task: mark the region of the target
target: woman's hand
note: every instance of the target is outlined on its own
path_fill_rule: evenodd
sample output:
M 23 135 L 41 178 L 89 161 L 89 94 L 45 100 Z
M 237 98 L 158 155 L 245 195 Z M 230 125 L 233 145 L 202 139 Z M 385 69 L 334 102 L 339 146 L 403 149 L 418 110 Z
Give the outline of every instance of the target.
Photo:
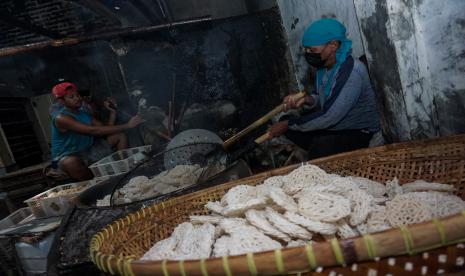
M 297 109 L 301 107 L 306 103 L 308 103 L 311 97 L 308 96 L 308 95 L 298 100 L 295 99 L 295 95 L 289 95 L 284 98 L 283 103 L 284 107 L 284 111 L 287 111 L 291 109 Z
M 285 133 L 288 129 L 288 121 L 282 121 L 272 125 L 268 130 L 268 134 L 269 132 L 270 136 L 275 137 L 279 136 Z

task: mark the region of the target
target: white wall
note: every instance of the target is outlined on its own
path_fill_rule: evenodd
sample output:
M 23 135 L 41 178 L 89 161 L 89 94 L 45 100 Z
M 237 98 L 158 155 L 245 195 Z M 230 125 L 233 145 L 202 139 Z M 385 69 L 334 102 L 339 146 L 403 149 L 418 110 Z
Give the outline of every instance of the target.
M 426 58 L 426 62 L 423 66 L 426 72 L 424 77 L 429 79 L 431 97 L 434 107 L 434 111 L 437 115 L 437 126 L 441 136 L 465 132 L 465 1 L 461 0 L 447 0 L 443 1 L 423 0 L 422 4 L 416 7 L 417 31 L 420 33 L 419 38 L 423 40 L 424 54 Z
M 376 1 L 354 0 L 366 49 L 371 74 L 382 101 L 385 131 L 392 141 L 398 141 L 433 137 L 465 132 L 465 52 L 465 0 L 447 0 L 443 1 L 427 0 L 384 0 Z
M 353 42 L 353 53 L 354 57 L 358 57 L 364 54 L 360 33 L 354 6 L 352 0 L 277 0 L 285 30 L 287 35 L 297 81 L 299 85 L 299 89 L 308 89 L 310 73 L 309 72 L 309 67 L 302 55 L 301 42 L 302 35 L 307 27 L 314 21 L 324 17 L 335 18 L 342 22 L 346 26 L 348 36 Z

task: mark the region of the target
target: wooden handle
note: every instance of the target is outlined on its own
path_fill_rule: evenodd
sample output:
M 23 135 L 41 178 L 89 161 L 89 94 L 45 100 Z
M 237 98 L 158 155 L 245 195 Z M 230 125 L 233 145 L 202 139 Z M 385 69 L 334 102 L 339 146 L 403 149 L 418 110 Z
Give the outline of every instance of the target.
M 224 148 L 228 148 L 229 147 L 243 137 L 248 134 L 255 129 L 265 123 L 273 117 L 284 110 L 284 104 L 281 104 L 275 108 L 259 119 L 235 135 L 224 142 Z M 306 92 L 300 92 L 293 95 L 294 101 L 298 101 L 306 96 Z
M 256 144 L 260 144 L 272 138 L 274 138 L 269 134 L 271 133 L 267 132 L 256 139 L 254 140 Z

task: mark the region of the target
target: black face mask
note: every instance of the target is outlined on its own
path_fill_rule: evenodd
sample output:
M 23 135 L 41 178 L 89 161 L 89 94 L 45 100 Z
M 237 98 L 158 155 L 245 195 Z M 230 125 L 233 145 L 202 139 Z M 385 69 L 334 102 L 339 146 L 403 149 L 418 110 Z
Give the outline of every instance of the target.
M 326 60 L 323 60 L 320 53 L 311 53 L 305 52 L 305 58 L 308 63 L 312 66 L 317 68 L 321 68 L 325 66 Z

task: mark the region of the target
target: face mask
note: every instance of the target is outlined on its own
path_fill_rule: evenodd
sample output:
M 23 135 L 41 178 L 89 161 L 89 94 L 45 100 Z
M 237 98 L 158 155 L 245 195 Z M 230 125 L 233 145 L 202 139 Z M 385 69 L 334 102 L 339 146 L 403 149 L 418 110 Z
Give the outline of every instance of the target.
M 305 52 L 305 58 L 308 63 L 312 66 L 318 68 L 322 68 L 326 62 L 326 60 L 322 60 L 321 55 L 320 53 L 311 53 Z

